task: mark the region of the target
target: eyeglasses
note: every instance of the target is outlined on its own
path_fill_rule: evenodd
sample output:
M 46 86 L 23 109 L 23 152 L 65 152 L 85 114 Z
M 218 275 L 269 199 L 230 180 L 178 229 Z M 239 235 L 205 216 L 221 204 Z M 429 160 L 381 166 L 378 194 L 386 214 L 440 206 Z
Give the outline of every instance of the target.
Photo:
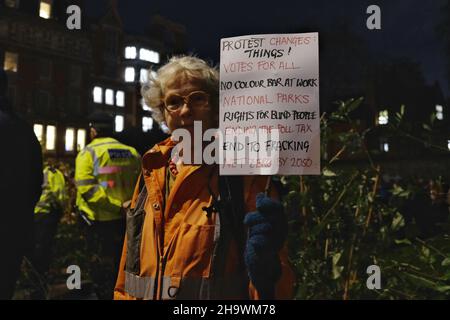
M 199 109 L 204 107 L 208 105 L 209 101 L 209 94 L 203 91 L 194 91 L 189 94 L 185 96 L 180 95 L 176 94 L 172 94 L 168 96 L 164 99 L 164 105 L 166 109 L 170 112 L 175 112 L 180 111 L 184 104 L 188 105 L 193 109 Z

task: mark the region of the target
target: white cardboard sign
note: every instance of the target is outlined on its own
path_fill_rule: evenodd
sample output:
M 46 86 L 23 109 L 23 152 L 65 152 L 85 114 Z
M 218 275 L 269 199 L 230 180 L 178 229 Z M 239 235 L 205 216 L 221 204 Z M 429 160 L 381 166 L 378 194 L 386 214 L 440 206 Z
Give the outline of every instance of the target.
M 220 74 L 220 128 L 226 141 L 220 147 L 225 156 L 220 168 L 220 175 L 234 175 L 238 174 L 255 175 L 273 174 L 290 175 L 313 175 L 320 174 L 320 131 L 318 33 L 305 33 L 301 34 L 287 34 L 253 35 L 221 39 Z M 238 139 L 246 135 L 250 137 L 244 145 L 251 150 L 245 154 L 237 154 L 238 143 L 232 143 L 233 136 Z

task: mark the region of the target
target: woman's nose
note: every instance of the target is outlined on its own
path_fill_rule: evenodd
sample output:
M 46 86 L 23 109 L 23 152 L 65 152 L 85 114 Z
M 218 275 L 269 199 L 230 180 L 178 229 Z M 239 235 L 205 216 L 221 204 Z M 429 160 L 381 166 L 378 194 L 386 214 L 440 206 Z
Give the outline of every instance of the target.
M 189 115 L 191 114 L 191 110 L 190 107 L 189 107 L 187 102 L 184 102 L 184 103 L 181 108 L 180 112 L 180 116 L 184 116 Z

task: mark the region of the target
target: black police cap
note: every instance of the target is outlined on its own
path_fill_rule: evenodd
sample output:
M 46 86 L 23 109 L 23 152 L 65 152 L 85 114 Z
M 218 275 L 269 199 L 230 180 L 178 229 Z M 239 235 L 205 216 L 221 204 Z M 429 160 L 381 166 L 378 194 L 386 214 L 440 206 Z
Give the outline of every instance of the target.
M 101 112 L 95 112 L 88 117 L 90 127 L 99 128 L 112 128 L 114 125 L 114 117 L 111 115 L 107 113 Z

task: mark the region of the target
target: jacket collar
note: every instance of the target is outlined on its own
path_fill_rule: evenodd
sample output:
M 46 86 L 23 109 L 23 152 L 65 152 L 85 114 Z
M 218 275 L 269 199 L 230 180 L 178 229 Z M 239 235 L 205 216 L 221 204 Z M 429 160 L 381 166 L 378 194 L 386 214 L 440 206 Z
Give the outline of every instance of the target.
M 161 142 L 155 145 L 155 146 L 145 153 L 142 159 L 142 166 L 144 170 L 149 170 L 161 168 L 167 166 L 171 155 L 172 150 L 177 143 L 175 142 L 169 137 Z M 201 167 L 214 167 L 214 165 L 208 165 L 204 164 L 202 165 L 192 165 L 188 166 L 190 171 L 194 171 Z
M 116 139 L 109 137 L 98 137 L 100 138 L 95 138 L 91 141 L 89 145 L 96 145 L 101 143 L 118 142 Z
M 160 168 L 165 166 L 169 160 L 171 153 L 171 151 L 176 144 L 175 142 L 171 140 L 171 136 L 163 141 L 157 144 L 152 148 L 145 153 L 142 159 L 142 164 L 144 169 L 149 170 Z

